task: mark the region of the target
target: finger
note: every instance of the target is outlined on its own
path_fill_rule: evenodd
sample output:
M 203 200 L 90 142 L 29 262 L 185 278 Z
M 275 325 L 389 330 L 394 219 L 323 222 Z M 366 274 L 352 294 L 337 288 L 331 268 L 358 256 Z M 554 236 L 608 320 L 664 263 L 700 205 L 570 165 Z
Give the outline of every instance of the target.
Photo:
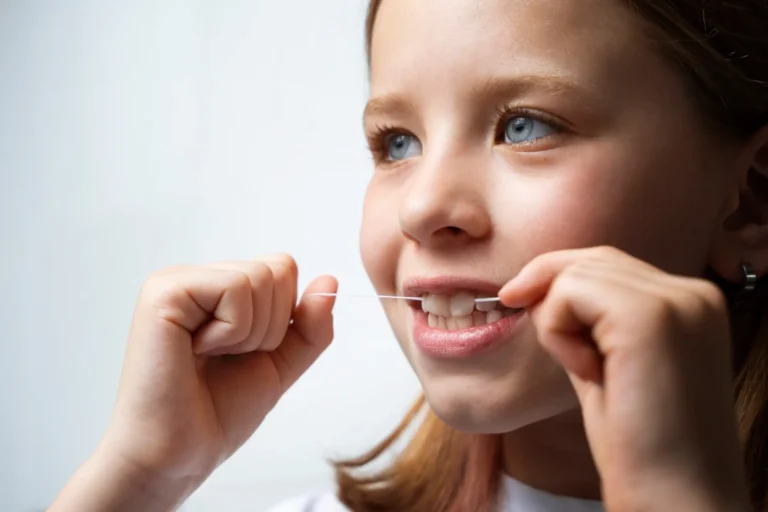
M 280 255 L 263 261 L 270 266 L 274 281 L 272 296 L 272 311 L 264 338 L 258 349 L 265 351 L 274 350 L 283 340 L 287 332 L 296 303 L 298 271 L 296 263 L 289 255 Z
M 147 280 L 142 290 L 136 313 L 135 330 L 142 331 L 136 339 L 169 339 L 176 345 L 175 350 L 190 351 L 186 343 L 176 343 L 178 336 L 183 335 L 192 341 L 193 347 L 203 343 L 213 347 L 222 347 L 238 343 L 248 335 L 252 319 L 250 283 L 242 272 L 223 269 L 188 267 L 169 272 L 159 273 Z M 158 336 L 146 336 L 143 330 L 148 329 L 153 332 L 158 328 L 157 320 L 161 321 L 159 327 L 166 334 Z
M 606 391 L 603 384 L 592 381 L 584 381 L 572 374 L 567 374 L 576 393 L 582 410 L 582 416 L 589 445 L 596 463 L 598 471 L 606 467 L 606 454 L 610 455 L 611 449 L 604 441 L 606 437 L 605 426 L 605 411 Z
M 560 274 L 553 283 L 546 298 L 530 312 L 541 343 L 564 367 L 567 371 L 586 381 L 599 381 L 602 377 L 603 360 L 613 351 L 637 338 L 633 333 L 642 332 L 642 323 L 653 299 L 644 289 L 646 281 L 611 268 L 607 265 L 577 264 Z
M 585 330 L 581 333 L 567 334 L 559 332 L 550 332 L 542 337 L 541 342 L 549 353 L 564 369 L 569 375 L 574 376 L 582 381 L 602 384 L 604 358 L 595 344 L 589 332 Z
M 335 297 L 323 297 L 313 296 L 314 293 L 335 293 L 338 288 L 338 284 L 334 277 L 324 276 L 316 279 L 307 287 L 300 302 L 293 315 L 293 323 L 289 328 L 284 340 L 273 352 L 268 353 L 272 358 L 277 369 L 284 392 L 300 377 L 329 345 L 333 337 L 333 321 L 332 310 L 335 303 Z
M 624 265 L 630 260 L 636 261 L 624 253 L 612 247 L 596 247 L 598 248 L 579 249 L 551 252 L 538 256 L 522 269 L 518 275 L 503 287 L 499 293 L 499 297 L 504 305 L 515 308 L 528 307 L 542 300 L 546 295 L 555 278 L 564 270 L 575 263 L 588 260 L 609 261 Z
M 589 318 L 585 318 L 583 314 L 578 314 L 574 309 L 574 301 L 578 297 L 576 288 L 580 285 L 579 275 L 573 269 L 555 278 L 545 299 L 529 311 L 537 332 L 539 341 L 554 359 L 558 361 L 569 374 L 577 375 L 580 379 L 592 381 L 602 379 L 602 355 L 593 338 L 591 320 L 595 318 L 595 311 L 589 311 Z M 590 282 L 588 286 L 595 287 L 594 282 Z
M 252 310 L 252 320 L 248 334 L 235 345 L 223 346 L 217 343 L 208 341 L 200 341 L 196 353 L 200 354 L 221 353 L 224 347 L 227 354 L 239 354 L 256 350 L 262 343 L 267 330 L 272 312 L 272 299 L 274 283 L 274 278 L 270 266 L 261 261 L 222 262 L 211 265 L 212 268 L 226 269 L 243 273 L 249 282 L 251 299 L 250 303 Z

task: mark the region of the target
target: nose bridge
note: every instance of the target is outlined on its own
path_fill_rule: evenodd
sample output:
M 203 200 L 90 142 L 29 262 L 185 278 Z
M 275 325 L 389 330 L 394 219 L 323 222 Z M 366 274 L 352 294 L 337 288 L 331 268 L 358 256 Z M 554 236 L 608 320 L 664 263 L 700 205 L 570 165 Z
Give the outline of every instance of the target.
M 424 159 L 416 173 L 415 182 L 408 195 L 408 202 L 420 204 L 422 208 L 451 210 L 451 204 L 457 205 L 461 202 L 469 200 L 471 196 L 476 195 L 480 184 L 479 180 L 472 180 L 472 169 L 475 164 L 467 156 L 454 151 L 443 150 L 438 154 L 433 154 Z
M 400 207 L 400 219 L 401 229 L 407 237 L 425 244 L 438 239 L 442 241 L 450 234 L 451 238 L 456 239 L 458 234 L 462 234 L 464 239 L 483 237 L 490 228 L 490 220 L 484 191 L 487 173 L 482 171 L 483 164 L 481 155 L 468 148 L 463 148 L 454 143 L 448 143 L 425 152 L 415 169 L 408 187 L 408 191 Z

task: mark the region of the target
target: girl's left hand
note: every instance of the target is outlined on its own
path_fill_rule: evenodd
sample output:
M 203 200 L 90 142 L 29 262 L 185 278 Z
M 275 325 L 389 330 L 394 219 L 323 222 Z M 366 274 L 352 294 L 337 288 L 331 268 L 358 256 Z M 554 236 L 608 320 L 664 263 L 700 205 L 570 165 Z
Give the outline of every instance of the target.
M 747 510 L 744 475 L 734 421 L 729 324 L 725 301 L 720 291 L 708 281 L 670 275 L 611 247 L 548 253 L 533 260 L 498 294 L 506 306 L 526 308 L 536 328 L 540 343 L 566 369 L 581 403 L 586 431 L 601 478 L 606 510 L 622 512 L 649 511 L 703 512 Z

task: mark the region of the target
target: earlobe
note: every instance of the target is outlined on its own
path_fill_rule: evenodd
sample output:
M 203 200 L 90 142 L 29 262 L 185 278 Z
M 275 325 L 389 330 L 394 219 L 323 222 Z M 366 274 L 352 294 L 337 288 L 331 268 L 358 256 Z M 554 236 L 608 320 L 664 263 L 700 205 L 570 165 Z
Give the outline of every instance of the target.
M 768 274 L 768 126 L 755 134 L 745 149 L 746 172 L 738 178 L 739 188 L 738 192 L 734 191 L 733 200 L 729 202 L 729 209 L 717 233 L 710 256 L 709 264 L 720 276 L 733 282 L 743 281 L 742 264 L 748 262 L 753 265 L 757 275 L 761 277 Z

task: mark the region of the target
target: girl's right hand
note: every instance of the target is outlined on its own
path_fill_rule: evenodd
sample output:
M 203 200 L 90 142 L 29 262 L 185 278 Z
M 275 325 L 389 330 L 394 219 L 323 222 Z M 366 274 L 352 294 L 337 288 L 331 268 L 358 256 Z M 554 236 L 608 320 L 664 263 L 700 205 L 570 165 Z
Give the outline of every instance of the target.
M 276 256 L 257 261 L 171 268 L 153 275 L 143 286 L 133 319 L 118 396 L 110 425 L 97 453 L 102 467 L 129 468 L 145 482 L 192 482 L 185 489 L 194 490 L 220 464 L 235 452 L 253 433 L 286 390 L 302 375 L 330 343 L 333 336 L 332 313 L 334 299 L 306 295 L 312 292 L 336 292 L 337 282 L 331 277 L 320 277 L 310 285 L 297 307 L 297 266 L 289 256 Z

